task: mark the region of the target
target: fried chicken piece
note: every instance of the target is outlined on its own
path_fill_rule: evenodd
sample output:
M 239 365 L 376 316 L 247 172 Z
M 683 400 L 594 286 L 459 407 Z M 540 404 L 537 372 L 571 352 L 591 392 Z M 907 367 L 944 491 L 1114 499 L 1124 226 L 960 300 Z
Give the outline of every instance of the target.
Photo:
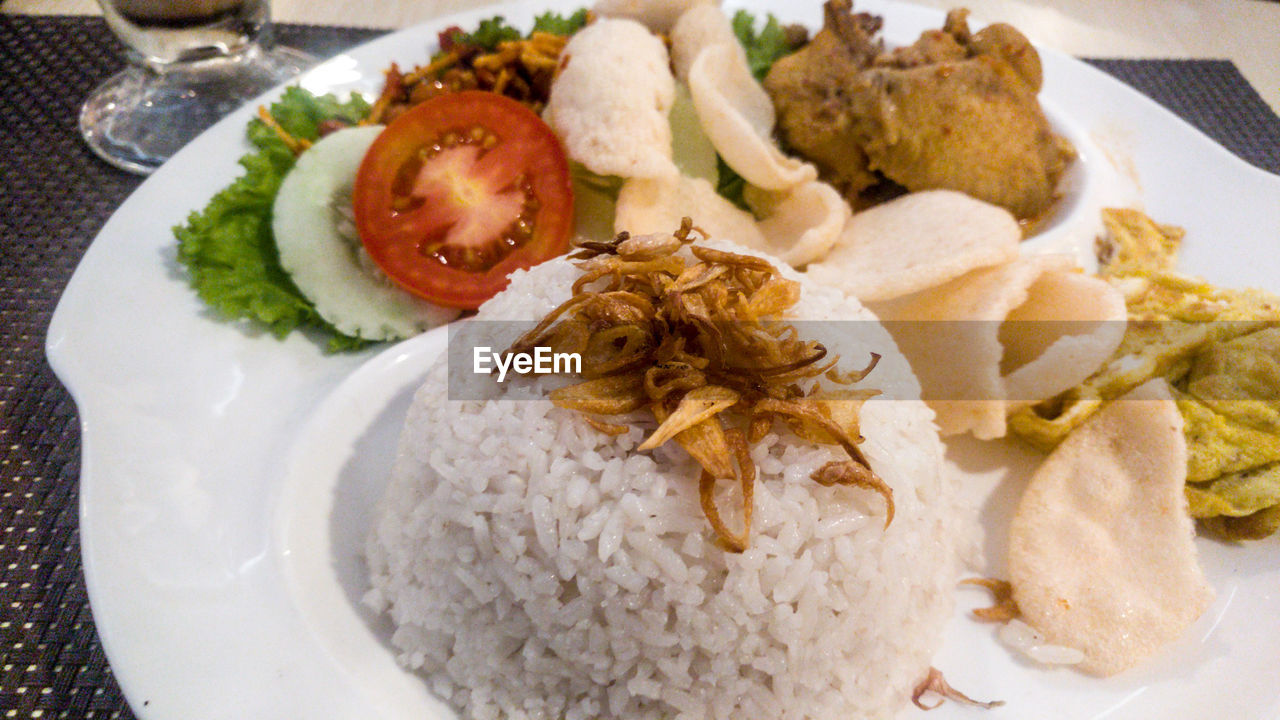
M 850 107 L 854 116 L 853 129 L 870 167 L 910 190 L 953 189 L 1006 208 L 1022 220 L 1042 214 L 1053 202 L 1055 186 L 1071 155 L 1053 134 L 1031 91 L 1007 62 L 984 54 L 962 61 L 922 65 L 906 69 L 876 67 L 860 74 L 851 85 Z
M 873 39 L 883 25 L 881 18 L 865 13 L 852 14 L 848 1 L 826 4 L 824 28 L 802 49 L 777 61 L 763 83 L 775 105 L 780 136 L 790 148 L 815 164 L 823 178 L 835 187 L 858 208 L 857 196 L 881 180 L 869 168 L 868 158 L 862 148 L 849 112 L 851 100 L 848 80 L 858 75 L 883 52 L 883 42 Z
M 971 34 L 964 9 L 950 12 L 942 30 L 927 31 L 912 45 L 886 52 L 874 37 L 880 22 L 852 12 L 850 0 L 828 0 L 824 27 L 806 48 L 777 62 L 764 82 L 779 113 L 779 130 L 786 145 L 810 160 L 857 206 L 863 206 L 881 178 L 910 190 L 953 189 L 1006 208 L 1022 220 L 1045 214 L 1054 201 L 1056 183 L 1074 154 L 1068 143 L 1054 134 L 1035 97 L 1043 80 L 1038 54 L 1022 34 L 1009 25 L 995 24 Z

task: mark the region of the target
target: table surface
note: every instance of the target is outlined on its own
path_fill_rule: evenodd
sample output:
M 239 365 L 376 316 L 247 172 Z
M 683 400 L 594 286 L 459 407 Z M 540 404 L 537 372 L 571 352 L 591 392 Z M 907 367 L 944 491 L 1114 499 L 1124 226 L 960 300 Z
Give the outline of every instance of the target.
M 916 3 L 945 9 L 962 5 L 971 9 L 976 20 L 1010 22 L 1036 41 L 1076 56 L 1135 58 L 1217 58 L 1231 60 L 1274 111 L 1280 114 L 1280 3 L 1273 0 L 1162 0 L 1158 2 L 1127 2 L 1123 0 L 910 0 Z M 403 28 L 446 13 L 493 4 L 491 0 L 273 0 L 272 15 L 279 22 L 383 28 Z M 57 14 L 98 12 L 94 0 L 7 0 L 0 9 L 6 13 Z
M 75 24 L 77 43 L 36 59 L 21 59 L 18 45 L 36 35 L 63 41 L 68 24 L 32 18 L 29 24 L 0 25 L 0 117 L 0 169 L 7 188 L 0 196 L 0 465 L 4 501 L 0 505 L 0 551 L 8 564 L 0 567 L 0 594 L 6 605 L 0 626 L 0 703 L 6 717 L 131 717 L 95 636 L 79 563 L 76 508 L 79 446 L 74 406 L 44 363 L 42 344 L 50 313 L 76 262 L 111 212 L 141 181 L 96 161 L 74 133 L 77 100 L 119 65 L 118 51 L 100 24 Z M 976 0 L 968 3 L 977 18 L 1009 20 L 1045 43 L 1079 56 L 1115 58 L 1223 58 L 1230 63 L 1100 61 L 1096 64 L 1152 96 L 1255 165 L 1280 173 L 1280 83 L 1279 2 L 1183 0 L 1135 4 L 1107 0 L 1043 1 Z M 441 13 L 482 4 L 457 0 L 276 1 L 273 13 L 277 22 L 380 28 L 404 27 Z M 322 55 L 373 35 L 368 31 L 292 26 L 281 27 L 282 40 Z M 67 15 L 94 14 L 96 4 L 79 0 L 0 0 L 2 14 Z M 40 81 L 41 73 L 64 72 L 56 88 Z

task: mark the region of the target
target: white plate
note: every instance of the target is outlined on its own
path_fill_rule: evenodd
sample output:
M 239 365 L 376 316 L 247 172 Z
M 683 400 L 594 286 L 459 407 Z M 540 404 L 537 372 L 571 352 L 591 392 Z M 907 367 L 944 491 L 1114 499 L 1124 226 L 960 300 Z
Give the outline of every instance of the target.
M 143 718 L 446 718 L 451 713 L 430 698 L 421 679 L 398 670 L 384 643 L 386 628 L 356 603 L 364 581 L 357 554 L 373 503 L 384 482 L 400 414 L 423 364 L 443 346 L 443 334 L 426 335 L 375 355 L 326 356 L 304 336 L 281 341 L 210 317 L 187 286 L 175 260 L 171 229 L 238 174 L 244 128 L 255 107 L 245 107 L 214 127 L 160 169 L 113 216 L 83 258 L 53 317 L 47 347 L 51 363 L 76 400 L 82 422 L 81 533 L 83 560 L 94 617 L 112 668 L 135 712 Z M 957 614 L 936 663 L 954 684 L 978 697 L 1003 698 L 1009 704 L 984 716 L 949 704 L 929 717 L 1276 718 L 1280 713 L 1280 540 L 1238 547 L 1198 541 L 1219 600 L 1183 642 L 1139 669 L 1108 681 L 1030 667 L 1014 659 L 994 640 L 992 631 Z M 1187 228 L 1184 266 L 1220 284 L 1280 289 L 1273 246 L 1280 233 L 1280 179 L 1250 167 L 1141 95 L 1082 63 L 1046 49 L 1044 103 L 1052 118 L 1086 150 L 1089 202 L 1126 202 L 1126 180 L 1152 217 Z M 377 92 L 382 70 L 393 60 L 406 67 L 425 60 L 439 30 L 453 23 L 467 27 L 497 12 L 527 28 L 535 10 L 516 4 L 456 16 L 377 40 L 321 65 L 300 81 L 308 90 Z M 882 13 L 890 42 L 910 42 L 923 28 L 940 26 L 942 14 L 910 6 L 860 2 L 859 8 Z M 821 9 L 773 0 L 746 6 L 817 27 Z M 994 524 L 1004 517 L 1018 485 L 1005 482 L 993 495 L 984 513 Z M 984 489 L 1012 472 L 1000 464 L 969 460 Z M 1092 207 L 1081 207 L 1075 221 L 1095 222 Z M 985 599 L 962 592 L 965 609 Z M 560 0 L 552 6 L 571 11 L 579 4 Z

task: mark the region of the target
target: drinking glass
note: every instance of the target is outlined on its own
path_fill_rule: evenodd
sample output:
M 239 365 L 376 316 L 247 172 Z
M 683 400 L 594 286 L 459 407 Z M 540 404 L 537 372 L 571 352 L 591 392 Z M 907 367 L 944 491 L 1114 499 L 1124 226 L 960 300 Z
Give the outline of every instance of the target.
M 98 0 L 109 28 L 127 47 L 127 68 L 97 87 L 83 105 L 79 120 L 81 134 L 96 154 L 119 168 L 147 175 L 208 126 L 249 99 L 297 74 L 314 60 L 303 52 L 273 45 L 269 0 Z

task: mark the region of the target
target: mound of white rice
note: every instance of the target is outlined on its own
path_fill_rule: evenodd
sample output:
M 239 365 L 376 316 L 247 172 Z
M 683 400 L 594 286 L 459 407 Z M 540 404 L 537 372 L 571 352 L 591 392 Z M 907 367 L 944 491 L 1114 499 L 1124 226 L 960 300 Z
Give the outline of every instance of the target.
M 913 686 L 924 677 L 950 611 L 958 571 L 957 548 L 969 529 L 942 474 L 942 448 L 929 410 L 920 402 L 871 401 L 862 410 L 863 449 L 877 473 L 894 489 L 897 516 L 886 531 L 880 495 L 855 488 L 824 488 L 808 478 L 811 471 L 841 453 L 773 433 L 752 450 L 758 472 L 750 550 L 737 556 L 718 549 L 698 500 L 696 465 L 673 442 L 651 454 L 634 451 L 646 433 L 638 429 L 612 438 L 546 401 L 454 402 L 446 400 L 446 371 L 441 362 L 418 392 L 404 429 L 393 479 L 367 547 L 373 587 L 368 601 L 392 616 L 401 661 L 424 675 L 433 691 L 470 720 L 583 720 L 609 717 L 630 720 L 784 720 L 889 717 L 908 702 Z M 482 319 L 537 319 L 567 297 L 576 269 L 559 259 L 514 277 L 508 290 L 481 308 Z M 819 337 L 847 357 L 846 368 L 861 367 L 870 349 L 886 356 L 865 384 L 910 389 L 916 382 L 878 322 L 849 323 L 853 348 Z M 870 313 L 833 291 L 807 284 L 796 316 L 808 319 L 869 319 Z M 740 520 L 727 503 L 720 505 L 731 528 Z

